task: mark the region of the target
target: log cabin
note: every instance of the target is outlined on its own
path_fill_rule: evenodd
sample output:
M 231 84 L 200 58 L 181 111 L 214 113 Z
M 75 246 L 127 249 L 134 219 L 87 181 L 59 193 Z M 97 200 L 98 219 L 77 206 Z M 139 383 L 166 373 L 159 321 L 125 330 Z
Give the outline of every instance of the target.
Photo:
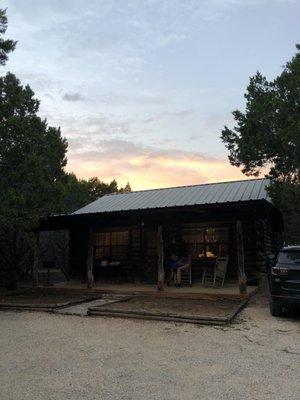
M 129 282 L 133 285 L 143 285 L 161 290 L 167 290 L 166 285 L 170 272 L 169 261 L 172 250 L 172 243 L 179 241 L 184 242 L 191 261 L 192 289 L 201 286 L 204 269 L 213 268 L 218 257 L 228 257 L 225 284 L 233 282 L 241 295 L 246 293 L 249 286 L 257 283 L 264 272 L 268 255 L 277 252 L 282 243 L 282 217 L 280 212 L 272 203 L 266 190 L 268 179 L 250 179 L 237 181 L 213 183 L 149 190 L 145 190 L 106 195 L 69 215 L 55 215 L 40 219 L 39 228 L 36 233 L 37 240 L 34 282 L 38 285 L 38 237 L 40 231 L 57 230 L 69 230 L 69 274 L 72 280 L 77 280 L 91 289 L 98 282 L 123 283 Z M 117 276 L 110 274 L 112 270 L 117 271 Z

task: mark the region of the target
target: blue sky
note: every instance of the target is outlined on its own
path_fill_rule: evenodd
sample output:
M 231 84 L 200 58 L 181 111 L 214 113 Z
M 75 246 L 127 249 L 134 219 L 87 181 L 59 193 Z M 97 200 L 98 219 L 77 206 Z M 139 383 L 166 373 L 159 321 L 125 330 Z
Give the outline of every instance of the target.
M 96 176 L 105 181 L 115 178 L 122 184 L 129 181 L 134 189 L 180 185 L 243 178 L 242 172 L 228 164 L 226 150 L 219 138 L 222 126 L 233 124 L 231 113 L 234 109 L 244 107 L 243 95 L 250 76 L 258 70 L 270 79 L 279 74 L 283 65 L 295 52 L 295 45 L 299 41 L 300 0 L 159 0 L 107 0 L 103 1 L 63 0 L 2 0 L 0 5 L 7 8 L 9 23 L 7 36 L 18 41 L 17 47 L 3 71 L 9 70 L 15 73 L 24 84 L 28 82 L 41 102 L 40 114 L 52 125 L 59 126 L 69 142 L 68 169 L 85 178 Z

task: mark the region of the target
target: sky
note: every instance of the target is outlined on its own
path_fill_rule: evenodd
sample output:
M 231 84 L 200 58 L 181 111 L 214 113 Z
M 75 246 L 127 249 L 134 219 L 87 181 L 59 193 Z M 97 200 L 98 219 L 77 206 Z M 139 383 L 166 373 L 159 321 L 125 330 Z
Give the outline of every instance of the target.
M 219 137 L 224 126 L 233 127 L 232 110 L 245 108 L 244 93 L 250 77 L 258 70 L 270 80 L 281 72 L 283 64 L 295 54 L 295 44 L 300 41 L 300 0 L 42 0 L 0 0 L 0 8 L 7 8 L 9 26 L 6 36 L 19 42 L 16 49 L 0 73 L 10 71 L 16 74 L 23 84 L 29 84 L 41 101 L 40 114 L 52 126 L 60 127 L 69 144 L 67 170 L 82 178 L 97 177 L 106 182 L 116 179 L 123 186 L 129 181 L 134 190 L 195 184 L 246 178 L 238 168 L 230 165 L 225 147 Z

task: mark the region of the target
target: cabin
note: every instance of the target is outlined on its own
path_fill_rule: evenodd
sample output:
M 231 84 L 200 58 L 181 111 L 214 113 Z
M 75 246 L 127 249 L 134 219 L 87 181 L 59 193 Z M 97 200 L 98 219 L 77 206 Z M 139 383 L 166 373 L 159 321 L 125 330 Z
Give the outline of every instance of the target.
M 191 283 L 184 291 L 192 293 L 203 290 L 202 282 L 204 270 L 213 269 L 219 256 L 228 259 L 224 288 L 231 288 L 233 293 L 242 295 L 247 293 L 247 288 L 258 283 L 265 270 L 267 257 L 278 250 L 282 243 L 282 217 L 278 209 L 272 204 L 266 189 L 268 179 L 252 179 L 237 181 L 203 184 L 106 195 L 69 215 L 56 215 L 40 219 L 39 227 L 36 233 L 36 252 L 34 272 L 34 282 L 38 286 L 38 239 L 40 231 L 69 230 L 68 260 L 70 281 L 89 288 L 100 288 L 107 290 L 120 287 L 124 292 L 127 286 L 132 291 L 145 290 L 176 291 L 171 282 L 169 288 L 170 264 L 174 243 L 183 242 L 190 259 Z

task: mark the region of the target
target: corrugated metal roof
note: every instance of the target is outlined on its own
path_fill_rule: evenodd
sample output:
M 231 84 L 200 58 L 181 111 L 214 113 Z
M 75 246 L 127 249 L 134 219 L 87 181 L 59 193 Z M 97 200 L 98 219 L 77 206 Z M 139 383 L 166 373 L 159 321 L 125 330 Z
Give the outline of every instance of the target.
M 135 210 L 154 209 L 158 208 L 201 205 L 262 200 L 270 201 L 266 191 L 266 187 L 269 181 L 266 179 L 251 179 L 236 181 L 204 184 L 189 186 L 176 187 L 160 189 L 136 191 L 127 193 L 106 195 L 76 211 L 72 214 L 101 213 Z

